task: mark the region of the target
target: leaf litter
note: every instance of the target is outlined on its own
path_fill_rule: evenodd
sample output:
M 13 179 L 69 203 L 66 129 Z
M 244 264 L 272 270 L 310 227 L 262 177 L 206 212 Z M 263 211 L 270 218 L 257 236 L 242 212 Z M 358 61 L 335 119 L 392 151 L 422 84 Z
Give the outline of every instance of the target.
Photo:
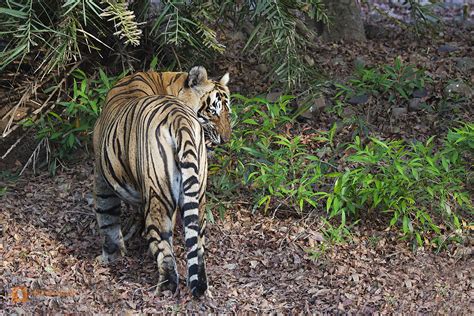
M 413 313 L 472 314 L 473 280 L 472 255 L 458 257 L 447 251 L 437 254 L 421 249 L 416 252 L 411 251 L 404 242 L 393 236 L 372 231 L 356 232 L 352 241 L 341 245 L 331 245 L 316 259 L 311 258 L 309 250 L 317 250 L 324 238 L 319 229 L 320 225 L 315 221 L 254 215 L 239 204 L 226 212 L 225 219 L 209 224 L 207 243 L 207 266 L 209 278 L 209 293 L 201 300 L 193 300 L 185 284 L 185 256 L 180 227 L 176 230 L 175 248 L 180 278 L 179 294 L 165 293 L 161 297 L 154 294 L 158 278 L 156 266 L 147 251 L 145 241 L 138 233 L 127 242 L 128 255 L 107 266 L 103 266 L 94 259 L 101 253 L 101 246 L 92 206 L 88 203 L 93 185 L 92 165 L 87 161 L 61 173 L 55 178 L 42 175 L 18 180 L 2 198 L 0 218 L 2 226 L 2 239 L 0 250 L 2 265 L 0 280 L 3 288 L 2 309 L 7 313 L 35 313 L 44 311 L 101 313 L 122 312 L 128 313 L 137 312 L 151 313 L 160 312 L 248 312 L 257 313 L 280 312 L 333 313 Z M 25 303 L 12 301 L 11 290 L 23 286 L 34 295 Z M 134 210 L 125 207 L 123 217 L 134 217 Z M 84 180 L 83 174 L 90 174 Z

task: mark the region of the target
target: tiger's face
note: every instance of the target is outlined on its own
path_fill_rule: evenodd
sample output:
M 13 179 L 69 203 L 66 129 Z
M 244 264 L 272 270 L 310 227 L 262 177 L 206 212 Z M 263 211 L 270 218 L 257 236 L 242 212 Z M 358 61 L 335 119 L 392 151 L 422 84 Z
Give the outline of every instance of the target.
M 231 132 L 231 123 L 230 116 L 231 112 L 230 103 L 230 93 L 227 85 L 229 81 L 229 74 L 227 73 L 219 80 L 212 80 L 207 78 L 207 72 L 204 67 L 196 66 L 190 70 L 178 94 L 178 98 L 182 100 L 196 111 L 198 119 L 203 128 L 206 140 L 206 145 L 209 150 L 216 146 L 224 143 L 230 140 Z
M 201 98 L 201 108 L 197 111 L 198 118 L 202 126 L 203 126 L 208 148 L 210 149 L 214 146 L 229 142 L 231 135 L 231 112 L 229 90 L 226 85 L 228 81 L 228 73 L 219 82 L 215 82 L 215 88 Z

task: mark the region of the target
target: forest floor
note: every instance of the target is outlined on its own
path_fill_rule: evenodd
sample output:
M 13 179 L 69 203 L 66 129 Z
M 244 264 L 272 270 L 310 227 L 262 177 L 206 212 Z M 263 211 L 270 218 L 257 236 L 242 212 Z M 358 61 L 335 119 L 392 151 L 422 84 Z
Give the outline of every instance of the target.
M 175 243 L 180 280 L 180 293 L 173 298 L 169 295 L 155 296 L 154 291 L 158 278 L 156 266 L 148 253 L 142 237 L 138 235 L 127 242 L 128 254 L 110 266 L 103 266 L 94 259 L 100 254 L 100 240 L 91 204 L 92 166 L 89 161 L 61 173 L 53 179 L 46 174 L 18 180 L 3 198 L 0 217 L 2 240 L 0 247 L 2 266 L 0 281 L 4 290 L 0 310 L 20 314 L 47 310 L 54 311 L 106 313 L 115 312 L 250 312 L 266 313 L 271 312 L 343 313 L 382 314 L 391 313 L 414 314 L 435 313 L 457 315 L 473 315 L 474 271 L 470 254 L 459 251 L 445 251 L 437 254 L 430 250 L 413 251 L 403 242 L 386 232 L 367 229 L 356 232 L 352 241 L 348 244 L 331 246 L 319 254 L 309 251 L 316 249 L 323 239 L 316 220 L 309 218 L 297 220 L 290 218 L 283 219 L 251 214 L 241 204 L 226 212 L 225 218 L 208 226 L 207 268 L 209 277 L 209 293 L 202 300 L 194 300 L 185 286 L 185 255 L 180 231 Z M 16 293 L 23 287 L 29 292 L 28 302 L 12 302 L 11 290 Z
M 86 158 L 51 177 L 44 170 L 35 175 L 27 173 L 15 181 L 0 180 L 8 189 L 0 195 L 0 311 L 19 314 L 44 311 L 105 313 L 116 312 L 291 312 L 342 314 L 435 314 L 474 315 L 474 276 L 473 243 L 454 246 L 437 253 L 430 248 L 416 250 L 394 233 L 375 226 L 355 228 L 351 242 L 338 245 L 326 244 L 319 221 L 316 217 L 288 217 L 252 214 L 245 203 L 232 205 L 222 218 L 208 226 L 207 250 L 207 267 L 209 279 L 209 292 L 200 300 L 193 300 L 185 286 L 184 253 L 180 227 L 175 242 L 180 279 L 180 292 L 176 295 L 154 296 L 158 278 L 156 266 L 148 254 L 143 238 L 139 234 L 127 242 L 128 254 L 109 266 L 101 266 L 95 259 L 100 253 L 101 247 L 92 205 L 92 159 Z M 471 20 L 470 28 L 451 27 L 433 40 L 429 37 L 418 40 L 381 22 L 368 28 L 368 42 L 364 44 L 319 44 L 318 48 L 308 53 L 320 70 L 333 80 L 344 80 L 353 73 L 355 62 L 370 65 L 391 64 L 396 56 L 426 69 L 434 81 L 421 98 L 427 106 L 415 109 L 403 104 L 408 109 L 403 116 L 394 117 L 390 110 L 378 113 L 369 125 L 372 132 L 388 138 L 425 139 L 431 135 L 444 136 L 452 120 L 472 121 L 474 111 L 472 99 L 462 102 L 446 102 L 444 109 L 436 106 L 445 96 L 445 87 L 452 83 L 464 83 L 461 93 L 471 97 L 474 83 L 474 30 Z M 225 70 L 233 73 L 231 90 L 248 96 L 272 89 L 268 80 L 262 80 L 268 67 L 262 67 L 258 56 L 249 53 L 244 57 L 240 55 L 243 33 L 227 39 L 230 47 L 220 62 L 218 74 Z M 23 141 L 6 161 L 0 161 L 0 167 L 21 169 L 33 150 L 34 143 Z M 321 113 L 302 123 L 328 130 L 337 119 L 334 114 Z M 365 107 L 356 104 L 345 115 L 355 115 Z M 26 303 L 14 295 L 24 290 L 29 295 Z M 378 98 L 368 100 L 370 106 L 383 108 Z M 1 154 L 10 147 L 11 142 L 0 143 Z M 125 218 L 133 212 L 128 209 Z

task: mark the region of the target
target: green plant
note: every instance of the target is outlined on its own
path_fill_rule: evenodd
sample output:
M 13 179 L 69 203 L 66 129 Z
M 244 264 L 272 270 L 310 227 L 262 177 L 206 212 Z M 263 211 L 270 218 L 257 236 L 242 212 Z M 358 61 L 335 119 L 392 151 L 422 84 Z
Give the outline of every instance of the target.
M 343 101 L 355 96 L 365 94 L 373 95 L 387 99 L 392 104 L 398 104 L 402 101 L 408 101 L 415 90 L 424 88 L 426 83 L 431 81 L 424 70 L 418 69 L 412 65 L 403 63 L 400 57 L 396 57 L 393 65 L 385 65 L 379 68 L 367 68 L 361 67 L 357 68 L 354 78 L 349 80 L 347 85 L 336 84 L 337 89 L 336 98 L 343 97 Z
M 249 99 L 234 94 L 233 99 L 241 102 L 234 104 L 234 111 L 238 116 L 237 124 L 238 128 L 234 130 L 232 139 L 225 149 L 217 149 L 217 163 L 210 165 L 212 186 L 226 192 L 224 184 L 238 181 L 243 186 L 249 188 L 253 197 L 253 210 L 261 208 L 266 213 L 269 208 L 289 210 L 300 213 L 309 207 L 316 208 L 316 200 L 314 194 L 314 190 L 322 176 L 325 166 L 321 164 L 318 157 L 309 153 L 307 148 L 300 137 L 290 137 L 281 132 L 280 128 L 286 124 L 294 122 L 294 117 L 289 114 L 288 104 L 294 98 L 286 96 L 281 97 L 279 101 L 272 103 L 260 98 Z M 214 174 L 219 172 L 223 175 L 214 179 Z
M 327 24 L 328 20 L 323 3 L 319 0 L 303 1 L 250 1 L 248 6 L 243 8 L 240 13 L 241 19 L 245 19 L 249 17 L 254 26 L 253 31 L 249 38 L 244 50 L 250 47 L 255 48 L 259 48 L 265 60 L 271 64 L 276 65 L 273 70 L 281 81 L 287 84 L 289 88 L 293 88 L 303 80 L 310 78 L 311 67 L 308 67 L 304 59 L 305 46 L 310 42 L 312 33 L 300 19 L 305 16 L 313 20 L 320 21 Z
M 339 216 L 342 224 L 346 224 L 348 216 L 359 217 L 362 212 L 373 214 L 377 212 L 387 213 L 391 216 L 389 227 L 400 227 L 403 235 L 409 237 L 414 237 L 419 246 L 431 239 L 437 242 L 446 229 L 458 233 L 455 235 L 462 235 L 461 217 L 463 210 L 472 210 L 472 205 L 465 187 L 464 175 L 467 169 L 452 155 L 452 151 L 435 151 L 432 143 L 433 137 L 424 144 L 419 142 L 407 145 L 400 141 L 385 142 L 371 137 L 371 143 L 364 146 L 357 136 L 354 144 L 349 145 L 348 149 L 351 153 L 346 160 L 352 167 L 341 173 L 337 173 L 327 176 L 336 177 L 332 192 L 320 194 L 327 199 L 326 208 L 331 217 Z
M 55 173 L 58 163 L 62 160 L 68 158 L 70 153 L 79 147 L 85 147 L 89 140 L 92 132 L 93 126 L 100 113 L 101 107 L 105 101 L 106 94 L 113 85 L 123 74 L 118 77 L 109 77 L 100 69 L 98 73 L 98 78 L 90 80 L 82 70 L 76 70 L 73 74 L 72 96 L 70 100 L 66 102 L 58 102 L 59 111 L 49 111 L 34 123 L 30 118 L 23 122 L 23 126 L 28 127 L 32 126 L 36 128 L 36 136 L 40 141 L 44 141 L 49 146 L 48 151 L 52 155 L 49 159 L 49 169 L 52 174 Z
M 0 36 L 8 41 L 4 50 L 0 52 L 0 71 L 13 61 L 18 59 L 22 62 L 28 56 L 42 60 L 37 68 L 43 73 L 47 73 L 56 68 L 63 68 L 72 60 L 80 59 L 85 52 L 98 51 L 104 48 L 110 48 L 107 38 L 115 35 L 124 40 L 124 44 L 138 45 L 141 33 L 132 13 L 123 2 L 117 1 L 69 0 L 65 1 L 25 0 L 6 0 L 0 7 Z M 32 54 L 37 49 L 42 50 L 42 54 L 36 56 Z M 107 22 L 106 17 L 111 23 Z

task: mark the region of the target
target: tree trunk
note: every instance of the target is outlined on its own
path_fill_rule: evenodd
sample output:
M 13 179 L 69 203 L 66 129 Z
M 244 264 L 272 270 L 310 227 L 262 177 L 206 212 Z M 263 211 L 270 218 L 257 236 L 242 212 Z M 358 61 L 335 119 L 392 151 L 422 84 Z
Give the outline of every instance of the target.
M 336 41 L 343 40 L 348 42 L 361 41 L 366 41 L 361 13 L 360 5 L 358 0 L 322 0 L 327 9 L 327 13 L 330 19 L 329 25 L 324 25 L 323 35 L 323 39 L 327 41 Z

